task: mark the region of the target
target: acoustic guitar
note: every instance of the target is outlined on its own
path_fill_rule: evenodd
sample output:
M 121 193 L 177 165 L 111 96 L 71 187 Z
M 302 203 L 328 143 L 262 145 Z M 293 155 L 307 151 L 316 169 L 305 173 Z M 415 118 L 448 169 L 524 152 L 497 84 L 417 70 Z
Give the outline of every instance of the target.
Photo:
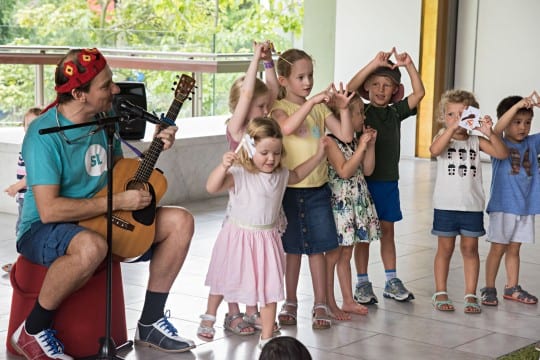
M 123 261 L 139 257 L 147 251 L 153 242 L 155 234 L 155 221 L 157 205 L 167 190 L 167 180 L 160 170 L 154 168 L 158 158 L 163 149 L 163 142 L 156 136 L 142 159 L 130 159 L 124 158 L 118 161 L 113 168 L 113 193 L 121 192 L 132 189 L 143 189 L 149 191 L 152 196 L 152 202 L 145 208 L 134 211 L 113 211 L 112 228 L 112 252 L 116 259 Z M 192 77 L 183 74 L 174 90 L 174 99 L 165 117 L 162 116 L 159 126 L 163 129 L 169 126 L 173 125 L 184 102 L 189 97 L 194 87 L 195 81 Z M 80 221 L 79 225 L 97 232 L 104 236 L 107 236 L 107 215 L 100 216 Z M 107 196 L 107 185 L 94 196 Z

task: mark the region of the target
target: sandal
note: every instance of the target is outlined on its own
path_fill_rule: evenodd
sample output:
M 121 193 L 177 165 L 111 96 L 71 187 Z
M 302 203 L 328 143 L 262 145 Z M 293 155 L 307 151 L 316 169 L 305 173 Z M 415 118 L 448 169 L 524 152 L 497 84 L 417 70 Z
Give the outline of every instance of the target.
M 215 330 L 213 326 L 217 318 L 213 315 L 207 314 L 202 314 L 201 316 L 200 314 L 201 322 L 197 330 L 197 337 L 202 340 L 205 341 L 212 341 L 214 337 L 215 333 Z M 212 324 L 210 325 L 206 325 L 202 323 L 204 322 L 209 322 Z
M 517 285 L 513 287 L 505 287 L 504 292 L 503 298 L 506 299 L 515 301 L 520 302 L 526 304 L 537 304 L 538 300 L 536 296 L 530 294 L 526 291 L 522 289 L 520 285 Z
M 480 290 L 481 296 L 481 301 L 482 305 L 491 306 L 497 306 L 498 304 L 497 292 L 496 288 L 492 287 L 485 287 Z
M 262 330 L 262 326 L 258 321 L 260 318 L 260 312 L 256 312 L 250 315 L 245 314 L 243 318 L 244 322 L 245 322 L 253 327 L 257 330 Z M 276 321 L 274 324 L 273 333 L 275 334 L 279 333 L 281 328 L 280 327 Z
M 478 302 L 478 297 L 474 294 L 466 294 L 464 297 L 465 302 L 464 303 L 464 313 L 469 314 L 480 314 L 481 312 L 481 308 L 479 303 Z M 477 301 L 471 302 L 466 299 L 473 298 Z
M 2 266 L 2 270 L 6 272 L 6 273 L 10 273 L 13 265 L 12 263 L 8 263 Z
M 285 301 L 285 302 L 282 306 L 281 310 L 278 315 L 278 317 L 279 325 L 283 326 L 284 325 L 297 325 L 297 311 L 298 303 L 294 302 Z M 289 310 L 289 308 L 293 308 L 295 310 Z
M 445 291 L 441 291 L 433 294 L 432 299 L 432 303 L 435 308 L 436 309 L 440 311 L 454 311 L 455 309 L 452 302 L 453 301 L 448 298 L 448 293 Z M 437 296 L 447 295 L 447 299 L 445 300 L 437 300 Z
M 253 326 L 247 323 L 243 319 L 245 313 L 238 313 L 234 315 L 225 314 L 224 325 L 225 329 L 232 332 L 237 335 L 244 336 L 252 335 L 256 332 Z M 234 327 L 231 325 L 235 320 L 240 318 L 241 320 Z M 250 328 L 254 330 L 248 331 L 244 330 Z
M 332 318 L 330 317 L 328 308 L 326 304 L 315 304 L 312 311 L 312 328 L 316 330 L 324 329 L 328 329 L 331 328 L 332 322 Z M 318 309 L 322 309 L 326 312 L 323 314 L 317 314 L 316 311 Z M 324 322 L 322 324 L 318 323 L 320 322 Z

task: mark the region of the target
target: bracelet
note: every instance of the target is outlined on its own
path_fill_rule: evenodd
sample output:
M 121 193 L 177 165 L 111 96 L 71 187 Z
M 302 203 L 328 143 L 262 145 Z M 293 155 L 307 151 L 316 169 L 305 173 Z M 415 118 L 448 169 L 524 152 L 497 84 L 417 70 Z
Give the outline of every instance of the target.
M 274 62 L 272 61 L 263 61 L 264 67 L 265 69 L 269 69 L 274 68 Z

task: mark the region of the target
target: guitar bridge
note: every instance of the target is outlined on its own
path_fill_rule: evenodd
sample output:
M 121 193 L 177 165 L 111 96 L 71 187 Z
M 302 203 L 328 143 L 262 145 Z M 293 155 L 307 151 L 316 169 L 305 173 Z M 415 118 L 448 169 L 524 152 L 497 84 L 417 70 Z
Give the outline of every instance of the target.
M 112 224 L 125 230 L 132 231 L 134 230 L 134 225 L 128 222 L 117 216 L 113 215 L 112 220 Z

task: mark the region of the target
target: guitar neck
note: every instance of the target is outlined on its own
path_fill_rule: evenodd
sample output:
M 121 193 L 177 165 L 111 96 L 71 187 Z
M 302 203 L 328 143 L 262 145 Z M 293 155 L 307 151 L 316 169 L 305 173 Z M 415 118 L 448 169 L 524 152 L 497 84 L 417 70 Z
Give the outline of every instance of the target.
M 141 182 L 148 182 L 149 179 L 153 171 L 158 158 L 161 153 L 163 149 L 164 145 L 161 139 L 155 136 L 148 150 L 145 152 L 144 157 L 136 172 L 134 177 L 136 181 Z
M 174 124 L 184 102 L 192 90 L 195 83 L 194 79 L 186 75 L 182 75 L 175 91 L 175 97 L 170 106 L 167 112 L 165 119 L 162 119 L 161 129 L 167 128 L 169 126 Z M 148 182 L 153 171 L 158 158 L 163 149 L 164 145 L 161 139 L 157 137 L 155 137 L 145 155 L 135 175 L 135 180 L 141 182 Z

